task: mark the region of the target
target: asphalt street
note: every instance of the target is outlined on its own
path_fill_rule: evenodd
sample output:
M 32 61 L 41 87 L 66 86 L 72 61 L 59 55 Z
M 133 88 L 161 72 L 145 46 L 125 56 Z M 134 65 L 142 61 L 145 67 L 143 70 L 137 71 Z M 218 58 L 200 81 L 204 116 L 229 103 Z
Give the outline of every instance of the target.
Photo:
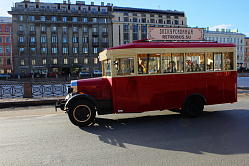
M 192 119 L 182 118 L 178 113 L 167 111 L 169 110 L 132 114 L 107 115 L 97 116 L 96 122 L 92 126 L 79 128 L 71 123 L 65 113 L 61 111 L 55 112 L 53 106 L 18 107 L 6 108 L 0 110 L 0 165 L 96 165 L 126 165 L 150 166 L 173 165 L 241 165 L 248 166 L 249 160 L 249 95 L 242 93 L 238 95 L 238 102 L 233 104 L 223 104 L 205 107 L 205 111 L 201 117 Z

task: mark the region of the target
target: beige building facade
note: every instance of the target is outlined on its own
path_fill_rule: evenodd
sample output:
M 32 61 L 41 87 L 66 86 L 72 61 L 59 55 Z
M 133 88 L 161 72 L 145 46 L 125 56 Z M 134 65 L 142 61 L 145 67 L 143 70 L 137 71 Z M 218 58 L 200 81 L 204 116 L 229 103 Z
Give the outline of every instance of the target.
M 147 39 L 148 27 L 187 27 L 187 18 L 185 17 L 185 13 L 181 11 L 162 10 L 142 9 L 138 8 L 120 7 L 115 7 L 114 5 L 113 10 L 113 15 L 116 16 L 112 19 L 113 23 L 113 46 L 117 46 L 129 43 L 134 41 L 143 39 Z

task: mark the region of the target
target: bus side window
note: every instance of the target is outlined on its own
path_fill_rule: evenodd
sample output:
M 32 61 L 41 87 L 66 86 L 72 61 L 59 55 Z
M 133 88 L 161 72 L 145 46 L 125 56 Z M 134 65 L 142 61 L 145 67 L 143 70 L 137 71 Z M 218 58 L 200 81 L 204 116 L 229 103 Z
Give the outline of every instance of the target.
M 117 58 L 115 64 L 114 63 L 116 70 L 116 74 L 119 75 L 134 75 L 134 58 Z
M 193 72 L 204 71 L 205 69 L 205 62 L 204 64 L 205 54 L 203 53 L 186 53 L 185 55 L 186 59 L 185 66 L 186 64 L 185 69 L 185 71 L 188 72 Z
M 231 52 L 227 52 L 223 53 L 224 60 L 223 64 L 224 66 L 223 65 L 224 70 L 233 70 L 234 69 L 233 66 L 233 53 Z
M 214 67 L 213 69 L 213 64 L 214 60 L 213 57 L 213 53 L 212 52 L 208 52 L 207 54 L 206 52 L 206 56 L 207 62 L 206 60 L 207 66 L 207 71 L 213 71 Z

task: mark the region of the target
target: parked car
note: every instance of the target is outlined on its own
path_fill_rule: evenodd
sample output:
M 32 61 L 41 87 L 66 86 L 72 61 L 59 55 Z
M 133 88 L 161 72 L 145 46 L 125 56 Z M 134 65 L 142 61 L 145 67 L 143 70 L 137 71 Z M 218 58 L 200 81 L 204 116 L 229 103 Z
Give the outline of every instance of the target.
M 16 74 L 15 73 L 14 78 L 18 78 L 19 75 L 20 77 L 21 78 L 26 78 L 28 76 L 25 74 L 19 73 L 21 74 Z
M 102 75 L 102 72 L 98 70 L 94 70 L 94 75 Z
M 11 76 L 7 74 L 0 74 L 0 78 L 4 78 L 3 79 L 8 77 L 9 79 Z
M 90 76 L 90 73 L 86 72 L 80 72 L 80 74 L 79 72 L 80 76 Z

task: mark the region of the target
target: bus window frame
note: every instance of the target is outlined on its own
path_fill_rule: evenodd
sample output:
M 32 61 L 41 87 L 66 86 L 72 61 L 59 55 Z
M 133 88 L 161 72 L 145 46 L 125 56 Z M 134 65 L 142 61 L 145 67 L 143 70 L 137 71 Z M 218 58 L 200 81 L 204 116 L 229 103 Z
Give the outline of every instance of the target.
M 134 51 L 134 53 L 128 54 L 122 54 L 124 53 L 118 54 L 110 54 L 111 66 L 111 76 L 106 76 L 109 77 L 120 77 L 139 76 L 151 76 L 156 75 L 175 74 L 179 74 L 196 73 L 200 73 L 217 72 L 236 71 L 236 67 L 235 69 L 237 59 L 236 58 L 236 51 L 230 49 L 226 50 L 224 48 L 220 49 L 208 49 L 204 47 L 205 48 L 200 49 L 184 50 L 184 52 L 181 48 L 179 49 L 175 49 L 171 50 L 171 49 L 166 50 L 154 51 L 147 51 L 149 52 L 144 51 L 138 52 L 140 51 Z M 145 74 L 147 73 L 142 74 L 138 74 L 138 64 L 137 62 L 138 58 L 138 54 L 160 54 L 160 73 L 152 74 Z M 175 53 L 179 53 L 183 54 L 183 63 L 184 61 L 183 68 L 183 72 L 163 73 L 162 60 L 162 54 L 165 54 L 163 53 L 168 53 L 172 54 Z M 185 64 L 186 58 L 186 53 L 204 53 L 205 68 L 204 71 L 186 72 Z M 117 59 L 118 58 L 134 58 L 134 74 L 132 75 L 117 75 L 115 70 L 116 70 L 114 63 L 115 59 Z M 207 68 L 208 63 L 207 60 L 207 53 L 212 53 L 213 55 L 213 61 L 214 59 L 214 54 L 218 52 L 221 53 L 221 70 L 215 70 L 214 63 L 213 64 L 213 70 L 208 71 Z M 232 53 L 233 61 L 233 69 L 229 70 L 225 70 L 224 67 L 224 53 Z M 108 59 L 102 59 L 103 61 Z

